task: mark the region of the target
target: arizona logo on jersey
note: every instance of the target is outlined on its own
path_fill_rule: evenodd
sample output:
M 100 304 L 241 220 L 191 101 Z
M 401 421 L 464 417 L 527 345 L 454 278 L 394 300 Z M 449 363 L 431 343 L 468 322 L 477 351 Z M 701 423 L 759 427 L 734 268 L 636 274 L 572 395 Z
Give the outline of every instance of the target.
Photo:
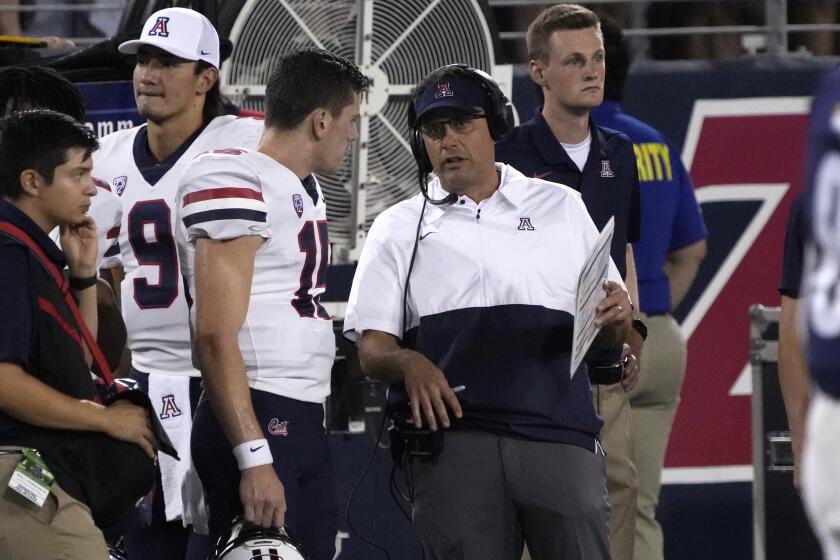
M 162 406 L 160 414 L 160 419 L 164 420 L 169 418 L 181 416 L 182 412 L 177 405 L 174 395 L 169 394 L 162 397 Z
M 150 36 L 156 36 L 167 37 L 169 36 L 168 25 L 169 17 L 159 16 L 154 25 L 147 34 Z

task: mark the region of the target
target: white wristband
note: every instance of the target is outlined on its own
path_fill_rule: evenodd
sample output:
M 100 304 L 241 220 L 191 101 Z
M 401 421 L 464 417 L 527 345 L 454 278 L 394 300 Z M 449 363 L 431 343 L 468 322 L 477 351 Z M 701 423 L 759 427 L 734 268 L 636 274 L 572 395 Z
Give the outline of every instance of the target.
M 273 458 L 266 439 L 259 439 L 241 443 L 233 448 L 233 453 L 236 459 L 240 471 L 254 467 L 273 463 Z

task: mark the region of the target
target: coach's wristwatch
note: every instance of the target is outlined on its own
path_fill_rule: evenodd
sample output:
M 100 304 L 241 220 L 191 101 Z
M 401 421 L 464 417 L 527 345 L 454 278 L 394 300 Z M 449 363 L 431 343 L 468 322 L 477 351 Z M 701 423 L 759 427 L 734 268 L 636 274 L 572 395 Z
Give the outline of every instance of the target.
M 632 323 L 632 328 L 637 331 L 644 341 L 646 340 L 648 332 L 647 327 L 641 320 L 635 319 Z

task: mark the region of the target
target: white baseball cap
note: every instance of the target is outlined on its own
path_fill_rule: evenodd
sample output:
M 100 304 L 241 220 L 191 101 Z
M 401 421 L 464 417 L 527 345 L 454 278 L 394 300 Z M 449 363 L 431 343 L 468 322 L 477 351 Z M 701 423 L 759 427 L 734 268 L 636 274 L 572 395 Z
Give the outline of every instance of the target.
M 150 16 L 145 23 L 139 39 L 124 42 L 117 47 L 121 53 L 135 54 L 142 45 L 150 45 L 187 60 L 203 60 L 218 68 L 220 63 L 220 44 L 217 32 L 208 19 L 197 11 L 178 7 L 159 10 Z

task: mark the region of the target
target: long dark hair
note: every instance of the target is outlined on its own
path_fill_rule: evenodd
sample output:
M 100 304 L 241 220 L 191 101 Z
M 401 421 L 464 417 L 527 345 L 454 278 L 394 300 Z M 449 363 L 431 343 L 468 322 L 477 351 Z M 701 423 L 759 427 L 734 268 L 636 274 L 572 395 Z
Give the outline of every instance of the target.
M 220 82 L 218 78 L 211 89 L 206 93 L 203 111 L 203 123 L 206 124 L 218 116 L 225 114 L 225 110 L 220 91 Z M 200 59 L 195 66 L 195 75 L 199 74 L 206 69 L 213 68 L 213 65 Z

